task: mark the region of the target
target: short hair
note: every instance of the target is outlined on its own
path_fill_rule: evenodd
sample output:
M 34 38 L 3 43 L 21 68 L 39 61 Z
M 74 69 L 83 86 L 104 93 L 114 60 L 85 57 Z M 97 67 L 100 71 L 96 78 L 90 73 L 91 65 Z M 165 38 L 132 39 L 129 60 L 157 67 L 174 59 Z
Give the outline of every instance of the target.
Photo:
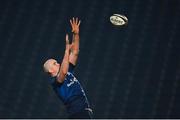
M 44 72 L 49 72 L 49 68 L 52 67 L 50 65 L 50 61 L 54 60 L 56 59 L 49 59 L 44 63 L 43 68 Z

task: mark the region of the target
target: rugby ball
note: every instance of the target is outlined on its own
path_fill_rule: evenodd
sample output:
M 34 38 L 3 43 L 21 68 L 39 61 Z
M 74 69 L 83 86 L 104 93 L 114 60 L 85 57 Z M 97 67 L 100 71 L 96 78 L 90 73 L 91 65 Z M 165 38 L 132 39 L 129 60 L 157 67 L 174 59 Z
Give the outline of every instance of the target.
M 113 25 L 118 26 L 122 26 L 127 25 L 128 21 L 127 17 L 123 15 L 119 14 L 114 14 L 110 17 L 110 21 Z

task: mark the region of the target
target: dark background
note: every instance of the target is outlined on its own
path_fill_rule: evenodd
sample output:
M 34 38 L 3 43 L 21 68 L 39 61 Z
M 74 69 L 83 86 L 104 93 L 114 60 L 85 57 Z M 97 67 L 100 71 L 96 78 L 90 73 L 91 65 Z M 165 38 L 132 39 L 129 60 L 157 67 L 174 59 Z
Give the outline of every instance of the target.
M 84 87 L 93 109 L 95 118 L 180 118 L 180 53 L 180 0 L 84 0 L 74 0 L 70 1 L 66 0 L 0 0 L 0 118 L 66 118 L 67 114 L 63 105 L 51 88 L 48 82 L 48 77 L 43 73 L 42 66 L 45 61 L 49 58 L 54 58 L 60 61 L 64 55 L 65 43 L 65 33 L 71 34 L 69 19 L 75 16 L 79 17 L 82 21 L 80 29 L 80 52 L 78 64 L 75 70 L 75 74 Z M 113 13 L 125 14 L 129 20 L 127 27 L 121 28 L 115 27 L 110 23 L 109 18 Z

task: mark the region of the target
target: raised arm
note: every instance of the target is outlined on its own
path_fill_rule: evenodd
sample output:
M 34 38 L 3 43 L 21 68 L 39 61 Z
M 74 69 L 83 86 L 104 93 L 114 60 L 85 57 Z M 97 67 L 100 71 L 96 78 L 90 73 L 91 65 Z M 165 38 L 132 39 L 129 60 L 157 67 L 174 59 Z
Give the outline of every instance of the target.
M 62 83 L 64 80 L 69 68 L 69 54 L 70 48 L 68 34 L 66 34 L 66 47 L 63 59 L 60 67 L 59 72 L 57 76 L 57 81 L 58 83 Z
M 77 17 L 76 19 L 74 18 L 70 20 L 71 25 L 72 29 L 73 36 L 70 53 L 69 62 L 73 64 L 73 65 L 77 65 L 76 64 L 78 58 L 79 50 L 79 40 L 80 42 L 79 33 L 79 27 L 81 22 L 80 19 L 79 21 Z

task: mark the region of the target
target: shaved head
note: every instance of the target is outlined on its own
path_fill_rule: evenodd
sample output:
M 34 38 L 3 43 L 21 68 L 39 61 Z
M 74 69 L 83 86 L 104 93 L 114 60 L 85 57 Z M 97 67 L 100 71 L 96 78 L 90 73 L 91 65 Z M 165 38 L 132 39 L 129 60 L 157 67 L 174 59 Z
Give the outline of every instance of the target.
M 45 72 L 49 72 L 49 70 L 51 67 L 53 62 L 57 60 L 53 59 L 49 59 L 44 63 L 43 67 Z
M 61 64 L 57 63 L 58 62 L 54 59 L 49 59 L 44 63 L 43 68 L 46 73 L 55 74 L 56 74 L 56 73 L 59 69 L 60 65 Z M 54 76 L 54 75 L 53 74 L 53 76 Z

